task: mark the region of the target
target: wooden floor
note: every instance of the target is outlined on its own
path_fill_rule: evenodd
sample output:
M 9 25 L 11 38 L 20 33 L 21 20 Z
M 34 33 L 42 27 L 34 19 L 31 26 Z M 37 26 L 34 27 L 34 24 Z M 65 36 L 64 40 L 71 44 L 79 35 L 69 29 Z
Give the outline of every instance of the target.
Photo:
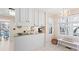
M 58 45 L 53 45 L 49 42 L 47 42 L 45 46 L 34 50 L 32 51 L 76 51 L 73 49 L 69 49 L 64 46 Z M 1 41 L 0 42 L 0 51 L 14 51 L 14 47 L 15 49 L 14 45 L 14 41 L 10 40 L 7 41 L 3 40 Z

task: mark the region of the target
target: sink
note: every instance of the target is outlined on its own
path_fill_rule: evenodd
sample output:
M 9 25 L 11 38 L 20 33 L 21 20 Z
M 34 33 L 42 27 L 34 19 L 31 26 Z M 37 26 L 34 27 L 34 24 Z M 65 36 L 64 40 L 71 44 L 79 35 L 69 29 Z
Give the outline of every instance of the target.
M 18 36 L 27 35 L 32 35 L 34 33 L 17 33 Z
M 22 33 L 17 33 L 19 36 L 24 34 Z

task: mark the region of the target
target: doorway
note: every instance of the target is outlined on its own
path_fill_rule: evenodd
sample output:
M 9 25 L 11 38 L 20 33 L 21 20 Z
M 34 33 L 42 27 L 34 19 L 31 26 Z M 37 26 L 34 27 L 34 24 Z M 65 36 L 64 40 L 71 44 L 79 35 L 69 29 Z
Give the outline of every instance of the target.
M 52 36 L 54 30 L 53 19 L 52 17 L 48 17 L 47 22 L 47 34 L 46 45 L 48 48 L 51 44 L 51 40 Z

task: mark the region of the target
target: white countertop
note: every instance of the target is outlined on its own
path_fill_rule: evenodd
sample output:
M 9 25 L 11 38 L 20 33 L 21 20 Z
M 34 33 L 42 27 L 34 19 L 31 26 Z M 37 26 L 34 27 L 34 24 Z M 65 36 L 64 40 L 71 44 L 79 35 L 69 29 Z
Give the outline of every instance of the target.
M 38 35 L 42 35 L 43 34 L 44 36 L 44 33 L 39 33 L 35 34 L 31 34 L 21 35 L 19 35 L 13 37 L 18 37 L 27 36 Z

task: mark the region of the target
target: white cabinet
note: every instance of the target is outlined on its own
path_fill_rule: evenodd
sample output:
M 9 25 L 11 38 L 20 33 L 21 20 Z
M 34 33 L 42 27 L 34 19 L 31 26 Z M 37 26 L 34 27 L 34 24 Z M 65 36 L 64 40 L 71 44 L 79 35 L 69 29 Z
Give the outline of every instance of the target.
M 29 21 L 28 16 L 29 18 L 28 10 L 30 9 L 26 8 L 20 8 L 20 12 L 18 13 L 20 13 L 20 17 L 22 25 L 23 26 L 29 26 Z
M 35 25 L 38 26 L 45 26 L 45 16 L 44 12 L 38 9 L 35 9 Z
M 45 13 L 43 11 L 42 16 L 42 26 L 45 26 L 46 19 L 45 18 Z
M 34 12 L 34 8 L 29 8 L 29 17 L 28 18 L 30 22 L 30 26 L 34 26 L 34 15 L 35 17 Z
M 36 26 L 45 26 L 45 13 L 42 11 L 38 9 L 35 9 L 35 22 L 34 22 Z
M 21 12 L 20 10 L 21 14 L 21 21 L 23 26 L 34 26 L 34 9 L 32 8 L 21 8 Z
M 26 50 L 25 44 L 26 46 L 27 42 L 28 41 L 24 41 L 26 40 L 26 36 L 25 38 L 23 37 L 16 37 L 15 40 L 15 50 L 17 51 L 24 50 L 24 46 Z
M 39 26 L 42 26 L 42 14 L 43 13 L 39 12 Z
M 34 24 L 34 13 L 33 9 L 27 8 L 17 8 L 16 11 L 16 23 L 19 27 L 20 25 L 23 26 L 33 26 Z
M 36 47 L 39 48 L 45 47 L 44 46 L 44 34 L 37 34 L 39 35 L 35 35 Z
M 15 16 L 15 22 L 17 26 L 20 25 L 21 25 L 21 21 L 20 14 L 20 8 L 16 8 L 15 13 L 16 13 Z
M 39 26 L 39 14 L 38 9 L 35 9 L 35 17 L 34 24 L 35 26 Z
M 39 26 L 45 26 L 45 16 L 44 12 L 40 12 L 39 10 Z
M 16 12 L 15 21 L 17 26 L 23 26 L 27 25 L 28 21 L 27 23 L 28 18 L 27 20 L 28 16 L 28 15 L 27 11 L 28 13 L 27 9 L 23 8 L 18 8 L 14 9 L 16 10 L 15 14 Z
M 25 22 L 26 20 L 26 16 L 27 18 L 26 13 L 26 12 L 25 8 L 21 8 L 20 10 L 20 14 L 21 22 Z
M 32 50 L 33 48 L 33 41 L 34 43 L 33 39 L 34 40 L 32 36 L 27 35 L 27 36 L 16 37 L 15 40 L 15 50 L 18 51 L 23 51 Z M 31 37 L 32 37 L 32 38 L 31 39 Z
M 27 26 L 35 26 L 33 25 L 38 26 L 45 26 L 45 16 L 44 12 L 39 11 L 39 9 L 29 8 L 16 8 L 16 17 L 15 15 L 16 19 L 16 25 Z
M 15 37 L 15 50 L 18 51 L 24 51 L 33 50 L 40 49 L 38 48 L 44 47 L 44 34 L 40 34 L 36 35 L 28 35 L 17 37 Z

